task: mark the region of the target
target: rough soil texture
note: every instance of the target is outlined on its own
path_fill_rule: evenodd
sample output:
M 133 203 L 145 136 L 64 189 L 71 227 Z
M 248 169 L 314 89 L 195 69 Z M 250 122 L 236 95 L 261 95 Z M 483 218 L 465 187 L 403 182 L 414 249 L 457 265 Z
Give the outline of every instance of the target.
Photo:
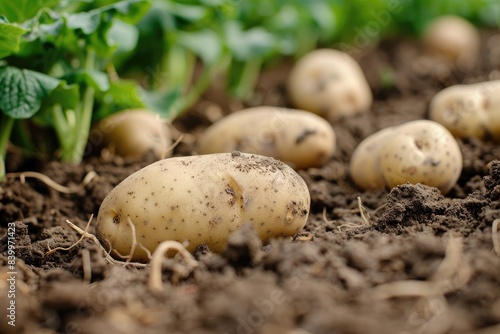
M 15 222 L 17 251 L 16 330 L 21 333 L 212 333 L 268 334 L 347 333 L 478 333 L 487 334 L 500 333 L 500 257 L 493 249 L 492 224 L 500 215 L 500 161 L 499 144 L 471 139 L 460 140 L 465 166 L 457 186 L 445 196 L 433 188 L 420 185 L 404 185 L 389 191 L 361 191 L 352 183 L 347 172 L 349 158 L 357 144 L 366 136 L 382 128 L 425 117 L 429 101 L 436 92 L 449 85 L 500 79 L 500 35 L 496 32 L 483 32 L 482 59 L 473 71 L 451 69 L 427 55 L 415 40 L 387 40 L 379 46 L 356 55 L 368 78 L 376 99 L 371 112 L 335 123 L 338 146 L 335 156 L 323 167 L 299 172 L 309 186 L 312 199 L 311 212 L 304 231 L 292 239 L 280 239 L 263 246 L 253 230 L 247 226 L 233 234 L 223 254 L 215 254 L 205 247 L 199 247 L 195 254 L 199 266 L 191 268 L 182 257 L 164 258 L 162 266 L 163 291 L 152 291 L 148 283 L 152 268 L 108 263 L 101 249 L 90 239 L 85 239 L 69 250 L 48 251 L 57 247 L 68 248 L 81 236 L 66 223 L 67 219 L 83 229 L 92 214 L 96 215 L 103 199 L 112 188 L 131 173 L 154 161 L 150 156 L 139 162 L 90 157 L 79 167 L 53 162 L 33 166 L 11 155 L 9 171 L 35 169 L 66 186 L 77 185 L 90 170 L 100 175 L 78 193 L 69 195 L 58 192 L 35 180 L 10 179 L 0 184 L 0 237 L 7 232 L 8 223 Z M 194 109 L 177 122 L 177 128 L 196 136 L 213 120 L 243 105 L 228 101 L 215 86 Z M 285 62 L 262 74 L 256 99 L 249 104 L 288 105 L 283 86 L 291 63 Z M 13 332 L 4 315 L 7 305 L 7 275 L 6 239 L 5 235 L 0 241 L 0 306 L 1 312 L 0 333 Z M 186 141 L 176 148 L 175 155 L 193 155 L 193 143 Z M 95 234 L 95 226 L 91 224 L 88 231 Z M 361 216 L 358 196 L 364 209 Z

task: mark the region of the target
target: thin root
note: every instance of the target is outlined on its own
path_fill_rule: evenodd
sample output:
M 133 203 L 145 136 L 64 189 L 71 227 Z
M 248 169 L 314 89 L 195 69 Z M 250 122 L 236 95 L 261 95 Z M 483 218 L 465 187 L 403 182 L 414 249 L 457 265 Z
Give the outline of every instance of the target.
M 374 288 L 373 298 L 379 300 L 388 299 L 396 297 L 430 297 L 435 296 L 440 294 L 439 285 L 431 283 L 427 281 L 406 280 L 404 281 L 398 281 L 380 285 Z
M 497 255 L 500 256 L 500 239 L 499 235 L 498 230 L 500 223 L 500 218 L 494 220 L 492 226 L 492 239 L 494 247 L 494 250 Z
M 375 215 L 380 211 L 386 208 L 387 204 L 388 203 L 385 203 L 381 205 L 375 209 L 372 213 Z
M 83 281 L 90 285 L 91 282 L 91 278 L 92 274 L 91 263 L 90 254 L 89 250 L 85 248 L 85 249 L 82 250 L 82 257 L 83 277 Z
M 135 227 L 130 218 L 131 217 L 127 217 L 128 219 L 128 225 L 130 226 L 132 233 L 132 242 L 130 252 L 128 256 L 127 255 L 126 263 L 129 263 L 133 257 L 137 244 L 136 232 Z
M 357 198 L 359 211 L 362 218 L 366 225 L 371 225 L 369 220 L 369 216 L 367 211 L 366 210 L 362 205 L 361 197 L 358 196 Z
M 68 247 L 58 247 L 54 249 L 50 249 L 50 245 L 49 247 L 49 251 L 44 254 L 44 257 L 48 256 L 57 251 L 61 251 L 60 250 L 64 251 L 68 251 L 72 249 L 78 245 L 85 237 L 85 236 L 86 235 L 82 234 L 79 240 L 75 242 L 75 243 Z M 85 228 L 85 231 L 84 231 L 86 234 L 93 218 L 93 214 L 92 214 Z
M 182 140 L 184 136 L 185 135 L 180 135 L 173 144 L 168 147 L 163 153 L 161 158 L 163 159 L 166 158 L 166 154 L 174 149 Z
M 192 144 L 196 141 L 196 137 L 192 134 L 188 133 L 185 133 L 179 130 L 170 122 L 168 125 L 174 137 L 181 137 L 183 142 L 187 144 Z
M 150 251 L 148 250 L 150 249 L 148 249 L 140 243 L 138 243 L 138 245 L 147 255 L 149 260 L 153 259 L 152 258 L 152 255 Z
M 424 281 L 410 280 L 393 282 L 380 285 L 374 288 L 373 298 L 378 299 L 387 299 L 397 297 L 435 297 L 442 296 L 447 293 L 458 290 L 467 284 L 471 276 L 471 272 L 470 268 L 467 264 L 463 265 L 460 261 L 462 257 L 462 253 L 463 245 L 462 238 L 450 238 L 447 245 L 445 256 L 436 272 L 429 281 Z
M 341 228 L 354 229 L 360 228 L 367 225 L 365 224 L 358 224 L 350 222 L 348 222 L 337 226 L 338 231 L 340 232 L 342 231 Z M 328 224 L 334 222 L 333 220 L 328 220 L 327 216 L 326 215 L 326 207 L 324 207 L 323 210 L 322 214 L 322 218 L 325 224 Z M 357 213 L 359 209 L 354 209 L 356 210 L 350 210 L 350 212 L 355 211 L 355 213 Z
M 460 263 L 462 257 L 463 245 L 462 238 L 450 238 L 447 244 L 445 252 L 445 256 L 438 268 L 434 274 L 431 278 L 432 281 L 440 281 L 447 280 L 454 276 Z
M 192 270 L 194 268 L 198 266 L 198 262 L 196 260 L 188 250 L 180 243 L 176 241 L 169 240 L 163 242 L 157 247 L 152 256 L 150 264 L 151 264 L 151 270 L 149 278 L 148 285 L 151 290 L 155 292 L 163 292 L 162 273 L 162 261 L 167 251 L 172 250 L 176 250 L 184 259 L 188 266 L 187 270 L 182 273 L 178 273 L 183 276 L 187 276 Z
M 23 184 L 25 181 L 26 177 L 38 179 L 45 184 L 55 190 L 62 193 L 71 194 L 76 193 L 82 190 L 98 175 L 94 171 L 90 171 L 84 178 L 82 182 L 78 186 L 69 187 L 63 186 L 57 183 L 47 176 L 43 174 L 36 172 L 30 172 L 10 173 L 6 174 L 6 178 L 19 178 Z
M 92 234 L 87 232 L 88 226 L 87 224 L 86 230 L 83 230 L 68 220 L 66 220 L 66 223 L 76 231 L 83 236 L 81 237 L 83 238 L 87 238 L 93 241 L 100 248 L 104 255 L 106 260 L 111 263 L 117 265 L 119 264 L 132 266 L 137 267 L 145 267 L 148 265 L 147 264 L 135 262 L 127 262 L 116 260 L 115 259 L 111 257 L 110 252 L 104 248 L 95 235 Z M 52 251 L 59 250 L 57 249 L 56 249 Z M 58 249 L 61 250 L 66 250 L 64 249 Z

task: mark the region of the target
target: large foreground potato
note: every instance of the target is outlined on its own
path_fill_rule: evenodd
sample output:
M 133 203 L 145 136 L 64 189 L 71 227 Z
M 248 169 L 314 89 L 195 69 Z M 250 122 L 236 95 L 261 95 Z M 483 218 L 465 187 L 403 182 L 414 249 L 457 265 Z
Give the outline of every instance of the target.
M 304 181 L 295 171 L 285 164 L 272 158 L 234 152 L 232 153 L 170 158 L 159 161 L 144 168 L 131 175 L 114 188 L 103 201 L 98 214 L 97 236 L 105 246 L 109 245 L 121 254 L 130 254 L 133 241 L 133 234 L 129 221 L 135 226 L 136 241 L 151 252 L 164 240 L 174 240 L 189 243 L 188 250 L 192 251 L 204 242 L 214 251 L 219 252 L 223 250 L 230 234 L 246 223 L 252 223 L 254 227 L 263 241 L 280 236 L 291 236 L 300 231 L 307 221 L 310 204 L 310 197 L 308 189 Z M 148 261 L 147 253 L 137 245 L 133 255 L 133 260 Z
M 294 168 L 301 169 L 320 166 L 333 155 L 335 148 L 335 134 L 333 129 L 327 121 L 318 116 L 305 111 L 274 107 L 264 106 L 242 110 L 225 117 L 214 124 L 206 130 L 199 140 L 199 153 L 204 154 L 238 151 L 274 157 L 290 165 Z

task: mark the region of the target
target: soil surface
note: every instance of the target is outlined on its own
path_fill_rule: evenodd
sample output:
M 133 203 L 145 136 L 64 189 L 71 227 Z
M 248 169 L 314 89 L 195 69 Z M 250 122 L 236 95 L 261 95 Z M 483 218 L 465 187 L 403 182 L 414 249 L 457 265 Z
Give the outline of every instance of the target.
M 199 264 L 195 268 L 179 256 L 164 259 L 162 265 L 163 291 L 153 290 L 148 282 L 152 267 L 109 263 L 100 247 L 88 237 L 73 246 L 82 236 L 67 224 L 66 219 L 83 229 L 109 191 L 129 174 L 154 161 L 151 155 L 140 161 L 126 161 L 119 158 L 89 157 L 78 167 L 57 162 L 37 163 L 20 159 L 12 152 L 8 158 L 8 171 L 35 170 L 66 186 L 77 186 L 89 171 L 99 175 L 75 194 L 64 194 L 35 179 L 10 179 L 0 184 L 0 307 L 0 332 L 41 333 L 225 333 L 258 334 L 357 333 L 478 333 L 487 334 L 500 333 L 500 256 L 494 252 L 491 224 L 500 216 L 500 161 L 500 147 L 496 143 L 469 139 L 459 140 L 464 159 L 464 168 L 457 185 L 445 197 L 436 189 L 420 185 L 403 185 L 392 190 L 362 191 L 353 184 L 347 172 L 349 159 L 356 145 L 365 137 L 384 127 L 426 117 L 429 101 L 439 90 L 450 85 L 500 79 L 500 36 L 499 32 L 484 31 L 482 58 L 472 71 L 453 67 L 430 55 L 414 40 L 386 40 L 378 46 L 355 55 L 367 76 L 375 97 L 372 112 L 339 121 L 334 125 L 338 144 L 335 156 L 322 167 L 299 172 L 309 186 L 312 200 L 311 211 L 304 231 L 291 239 L 277 239 L 264 246 L 249 226 L 234 233 L 226 250 L 221 254 L 212 253 L 207 247 L 199 247 L 194 255 Z M 255 99 L 245 104 L 228 100 L 219 87 L 213 87 L 194 109 L 175 122 L 176 128 L 186 133 L 183 142 L 175 148 L 174 155 L 194 155 L 193 139 L 210 123 L 233 110 L 252 105 L 288 105 L 284 84 L 292 62 L 285 61 L 262 73 Z M 8 305 L 9 273 L 7 253 L 8 226 L 15 227 L 16 261 L 16 327 L 8 326 L 5 314 Z M 95 234 L 95 218 L 87 230 Z

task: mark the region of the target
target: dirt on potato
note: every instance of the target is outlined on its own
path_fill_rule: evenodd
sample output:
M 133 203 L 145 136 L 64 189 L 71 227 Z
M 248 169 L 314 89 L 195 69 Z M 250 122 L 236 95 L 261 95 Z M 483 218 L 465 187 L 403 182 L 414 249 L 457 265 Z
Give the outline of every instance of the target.
M 354 55 L 363 68 L 374 94 L 372 112 L 341 120 L 334 125 L 337 136 L 337 152 L 325 166 L 299 172 L 309 186 L 312 202 L 310 215 L 304 231 L 291 239 L 277 239 L 264 246 L 250 227 L 246 226 L 232 235 L 227 248 L 222 254 L 214 254 L 206 247 L 199 247 L 195 254 L 199 266 L 189 266 L 181 256 L 164 259 L 162 265 L 163 292 L 152 290 L 149 281 L 152 268 L 126 264 L 111 264 L 103 251 L 92 239 L 84 238 L 67 224 L 66 219 L 84 230 L 90 217 L 95 215 L 87 231 L 95 234 L 95 217 L 106 194 L 125 177 L 155 160 L 152 154 L 139 161 L 128 161 L 118 158 L 88 157 L 79 167 L 55 162 L 42 163 L 22 160 L 12 151 L 7 158 L 8 171 L 35 170 L 66 186 L 78 185 L 88 172 L 95 171 L 98 176 L 74 195 L 56 191 L 39 180 L 10 178 L 0 184 L 0 287 L 0 333 L 193 333 L 282 334 L 335 333 L 472 333 L 487 334 L 500 333 L 500 255 L 494 251 L 492 224 L 500 215 L 500 160 L 500 145 L 467 138 L 459 141 L 464 160 L 464 167 L 457 185 L 445 196 L 432 187 L 406 184 L 392 190 L 362 191 L 355 186 L 348 174 L 349 159 L 356 145 L 365 137 L 385 127 L 426 117 L 429 100 L 441 89 L 453 84 L 477 82 L 500 78 L 499 32 L 483 31 L 481 59 L 472 71 L 461 71 L 427 55 L 416 40 L 385 40 L 380 45 Z M 194 155 L 194 138 L 214 120 L 233 110 L 256 105 L 290 106 L 284 88 L 292 62 L 286 61 L 261 74 L 256 97 L 248 103 L 231 102 L 214 86 L 192 110 L 176 122 L 177 128 L 189 134 L 175 150 L 174 155 Z M 16 248 L 15 274 L 8 267 L 8 226 L 16 228 L 13 236 Z M 15 275 L 15 326 L 8 325 L 10 280 Z

